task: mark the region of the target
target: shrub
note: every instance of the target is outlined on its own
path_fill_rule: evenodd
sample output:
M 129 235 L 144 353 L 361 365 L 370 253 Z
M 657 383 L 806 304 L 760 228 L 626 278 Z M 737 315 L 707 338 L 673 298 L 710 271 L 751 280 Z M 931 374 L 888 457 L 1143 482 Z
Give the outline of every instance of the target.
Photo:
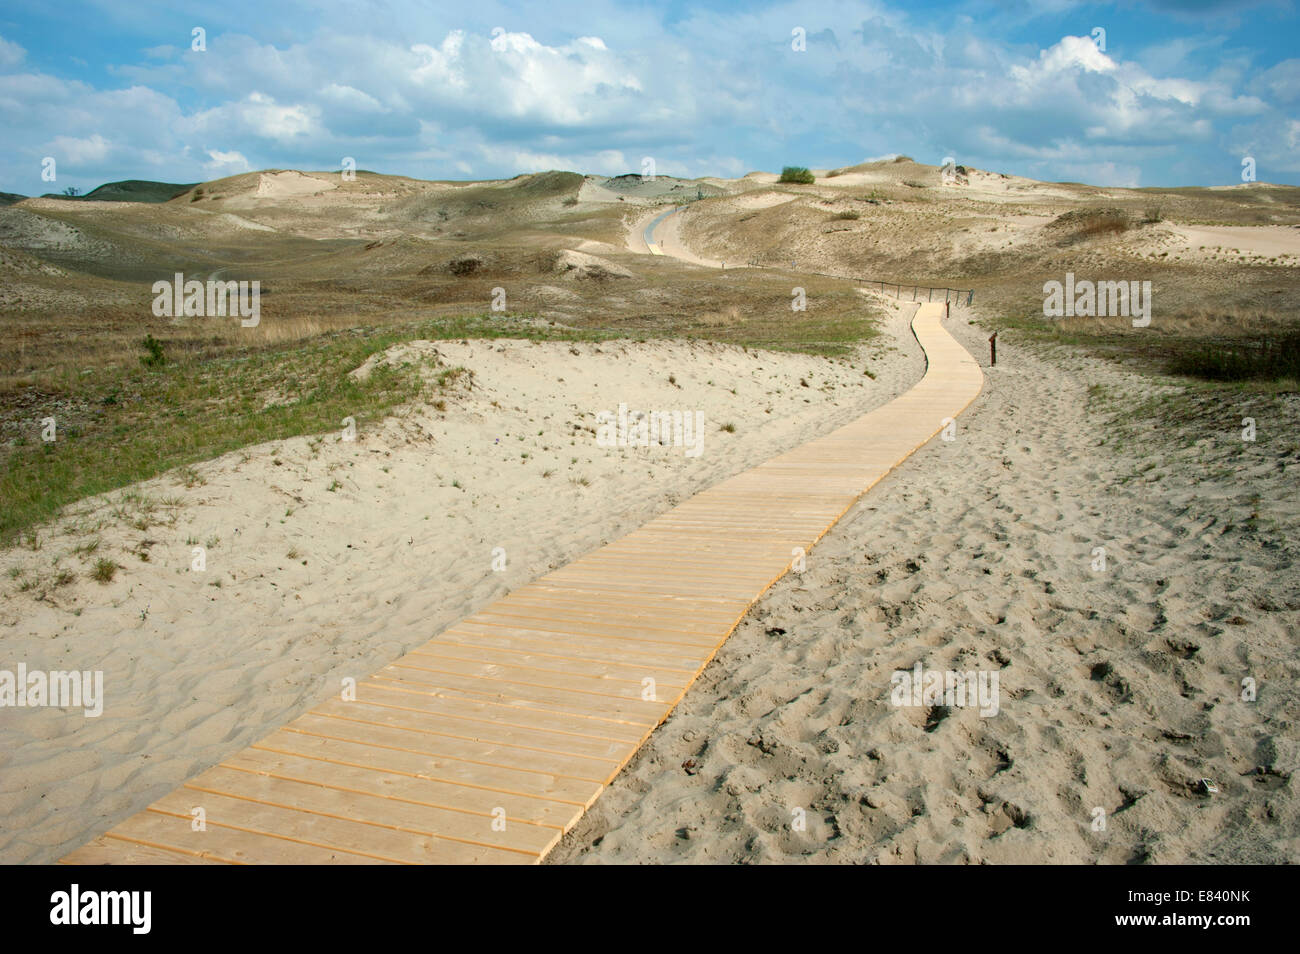
M 1107 234 L 1121 234 L 1132 226 L 1127 214 L 1120 209 L 1110 208 L 1073 210 L 1059 216 L 1049 224 L 1048 228 L 1064 232 L 1059 244 L 1069 244 L 1085 239 Z
M 815 183 L 815 177 L 807 167 L 787 166 L 783 168 L 779 181 L 783 183 L 810 184 Z
M 484 266 L 483 259 L 475 255 L 466 255 L 449 261 L 447 267 L 451 274 L 458 276 L 464 276 L 472 274 Z
M 139 358 L 144 367 L 153 368 L 160 367 L 166 363 L 166 357 L 163 351 L 162 343 L 152 337 L 149 333 L 141 344 L 147 353 Z
M 860 217 L 860 213 L 854 210 L 847 210 L 837 213 L 834 217 L 835 219 L 844 220 L 858 220 Z

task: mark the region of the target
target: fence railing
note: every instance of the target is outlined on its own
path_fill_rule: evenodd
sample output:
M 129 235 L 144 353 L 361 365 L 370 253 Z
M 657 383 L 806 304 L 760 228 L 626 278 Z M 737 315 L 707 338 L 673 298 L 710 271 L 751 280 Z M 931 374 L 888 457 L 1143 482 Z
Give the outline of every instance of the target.
M 878 286 L 882 293 L 893 294 L 901 300 L 904 292 L 908 292 L 912 301 L 929 301 L 960 302 L 964 295 L 966 306 L 973 302 L 974 289 L 955 289 L 937 286 L 924 286 L 913 284 L 889 282 L 855 276 L 816 272 L 804 272 L 811 274 L 859 283 L 868 286 Z M 765 268 L 780 267 L 763 264 L 751 259 L 749 267 Z M 934 296 L 939 292 L 944 292 L 944 297 L 940 300 Z
M 964 304 L 969 305 L 973 302 L 974 289 L 951 289 L 944 287 L 938 287 L 900 284 L 873 280 L 866 280 L 862 283 L 869 285 L 879 285 L 882 293 L 887 293 L 890 286 L 894 288 L 893 294 L 898 298 L 902 299 L 902 292 L 910 288 L 911 300 L 916 301 L 925 300 L 931 302 L 937 300 L 934 295 L 938 292 L 944 292 L 943 302 L 955 301 L 959 302 L 964 295 L 966 300 Z M 923 299 L 919 296 L 921 292 L 925 292 L 927 297 Z M 864 281 L 860 279 L 852 279 L 856 281 Z

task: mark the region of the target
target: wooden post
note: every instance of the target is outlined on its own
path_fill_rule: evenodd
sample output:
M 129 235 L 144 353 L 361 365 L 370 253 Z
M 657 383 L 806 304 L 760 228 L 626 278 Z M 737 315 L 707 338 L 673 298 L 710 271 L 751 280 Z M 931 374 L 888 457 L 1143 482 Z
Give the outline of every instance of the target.
M 989 337 L 991 360 L 991 366 L 996 366 L 996 343 L 997 333 L 996 331 Z

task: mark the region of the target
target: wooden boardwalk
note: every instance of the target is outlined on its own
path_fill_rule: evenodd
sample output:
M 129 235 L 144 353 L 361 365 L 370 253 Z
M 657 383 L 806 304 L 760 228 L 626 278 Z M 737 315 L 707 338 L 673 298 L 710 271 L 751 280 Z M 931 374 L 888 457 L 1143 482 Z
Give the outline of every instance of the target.
M 794 548 L 810 549 L 860 496 L 961 412 L 979 393 L 983 376 L 975 360 L 941 327 L 945 306 L 921 305 L 912 326 L 929 359 L 924 379 L 900 397 L 845 426 L 701 492 L 643 527 L 498 600 L 358 684 L 354 702 L 336 695 L 246 749 L 226 759 L 63 859 L 65 863 L 537 863 L 571 828 L 677 703 L 755 601 L 791 567 Z

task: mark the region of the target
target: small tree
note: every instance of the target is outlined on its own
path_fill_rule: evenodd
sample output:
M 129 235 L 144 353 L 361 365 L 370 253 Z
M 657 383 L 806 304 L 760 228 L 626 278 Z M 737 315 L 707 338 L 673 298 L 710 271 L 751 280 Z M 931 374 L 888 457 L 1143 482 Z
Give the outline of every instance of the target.
M 787 166 L 783 168 L 779 181 L 783 183 L 812 184 L 815 182 L 815 176 L 805 167 Z
M 63 195 L 71 197 L 75 197 L 80 194 L 80 190 L 74 186 L 69 186 L 63 190 Z

